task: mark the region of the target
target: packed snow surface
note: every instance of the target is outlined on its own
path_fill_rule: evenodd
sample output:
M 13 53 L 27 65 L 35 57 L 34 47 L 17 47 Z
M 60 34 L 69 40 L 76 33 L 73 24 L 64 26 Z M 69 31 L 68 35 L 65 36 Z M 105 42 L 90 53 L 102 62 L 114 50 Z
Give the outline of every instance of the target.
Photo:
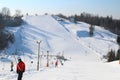
M 82 22 L 79 22 L 76 24 L 72 22 L 63 19 L 59 20 L 57 19 L 60 19 L 56 16 L 45 15 L 41 16 L 26 16 L 23 18 L 24 22 L 21 26 L 15 28 L 11 27 L 5 28 L 8 30 L 14 33 L 15 37 L 15 42 L 3 51 L 1 51 L 0 68 L 0 80 L 17 80 L 16 66 L 17 62 L 17 57 L 20 56 L 25 63 L 26 65 L 26 70 L 24 74 L 23 75 L 23 80 L 119 80 L 120 78 L 120 65 L 118 61 L 113 62 L 109 63 L 105 62 L 105 60 L 101 57 L 106 54 L 107 54 L 108 51 L 112 49 L 116 51 L 117 51 L 118 47 L 116 43 L 116 35 L 98 26 L 95 26 L 95 29 L 93 37 L 89 37 L 89 29 L 90 25 L 86 23 Z M 57 57 L 53 57 L 49 56 L 49 67 L 46 67 L 47 59 L 46 55 L 49 53 L 49 55 L 62 55 L 69 60 L 65 61 L 62 61 L 64 65 L 61 65 L 60 60 L 58 67 L 55 67 L 54 62 L 55 64 L 56 58 Z M 36 42 L 40 42 L 40 55 L 42 55 L 41 59 L 40 60 L 40 69 L 41 70 L 37 71 L 37 67 L 38 47 L 38 43 Z M 14 63 L 14 70 L 12 73 L 10 70 L 10 62 L 13 61 Z

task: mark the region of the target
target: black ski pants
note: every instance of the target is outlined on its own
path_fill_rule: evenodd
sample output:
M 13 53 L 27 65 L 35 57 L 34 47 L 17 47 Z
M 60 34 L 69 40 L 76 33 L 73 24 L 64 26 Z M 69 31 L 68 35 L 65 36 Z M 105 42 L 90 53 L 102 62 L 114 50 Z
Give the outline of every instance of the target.
M 22 80 L 23 72 L 18 72 L 18 80 Z

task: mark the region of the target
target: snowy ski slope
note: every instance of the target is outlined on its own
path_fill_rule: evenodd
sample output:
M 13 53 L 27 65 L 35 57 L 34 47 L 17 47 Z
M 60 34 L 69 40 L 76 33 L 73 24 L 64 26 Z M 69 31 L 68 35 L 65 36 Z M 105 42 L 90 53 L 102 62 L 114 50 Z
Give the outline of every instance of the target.
M 120 66 L 118 63 L 118 61 L 110 63 L 106 63 L 102 60 L 101 59 L 104 54 L 108 54 L 106 53 L 111 49 L 117 50 L 118 49 L 118 45 L 116 43 L 116 35 L 112 33 L 97 26 L 95 26 L 95 30 L 94 35 L 93 37 L 89 37 L 89 24 L 83 22 L 79 22 L 75 24 L 66 20 L 58 21 L 58 17 L 56 16 L 45 15 L 41 16 L 26 16 L 23 18 L 24 22 L 21 26 L 16 28 L 12 28 L 8 27 L 7 29 L 10 31 L 14 32 L 16 39 L 15 43 L 10 45 L 8 49 L 6 49 L 6 52 L 9 56 L 7 56 L 1 55 L 5 57 L 0 59 L 0 80 L 15 80 L 17 79 L 17 75 L 15 71 L 16 67 L 16 60 L 17 56 L 11 55 L 9 55 L 15 52 L 19 55 L 26 64 L 26 72 L 24 73 L 23 80 L 74 80 L 119 80 L 120 78 L 119 73 L 120 75 Z M 46 54 L 48 50 L 50 54 L 56 54 L 60 53 L 65 55 L 65 56 L 70 60 L 65 62 L 63 66 L 59 64 L 58 68 L 55 68 L 54 65 L 49 65 L 51 66 L 47 68 L 45 67 L 46 63 L 46 58 L 42 58 L 41 64 L 40 71 L 36 71 L 38 47 L 37 41 L 42 41 L 40 46 L 40 50 L 41 50 L 40 54 Z M 14 71 L 10 73 L 10 62 L 13 61 L 14 63 Z M 49 60 L 52 61 L 56 61 L 53 59 Z M 31 62 L 32 61 L 35 63 L 31 64 Z

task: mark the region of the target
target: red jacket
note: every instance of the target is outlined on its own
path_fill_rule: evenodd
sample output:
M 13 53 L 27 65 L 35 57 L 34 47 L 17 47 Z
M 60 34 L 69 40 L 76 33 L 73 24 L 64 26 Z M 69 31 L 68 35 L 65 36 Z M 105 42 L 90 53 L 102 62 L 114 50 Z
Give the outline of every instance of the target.
M 56 67 L 58 64 L 58 59 L 55 63 Z
M 24 72 L 25 70 L 25 63 L 21 61 L 17 64 L 17 73 L 20 72 Z

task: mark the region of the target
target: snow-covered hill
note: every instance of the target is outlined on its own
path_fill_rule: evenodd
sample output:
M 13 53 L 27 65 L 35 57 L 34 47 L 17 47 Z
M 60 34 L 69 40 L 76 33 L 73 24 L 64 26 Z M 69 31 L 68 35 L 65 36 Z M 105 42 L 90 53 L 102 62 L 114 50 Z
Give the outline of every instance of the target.
M 10 52 L 14 52 L 16 49 L 17 47 L 17 50 L 21 50 L 28 53 L 36 53 L 38 45 L 36 42 L 38 41 L 42 41 L 41 45 L 41 49 L 42 51 L 59 52 L 71 53 L 75 52 L 73 53 L 84 54 L 87 52 L 92 53 L 94 53 L 95 50 L 98 53 L 102 54 L 106 54 L 109 48 L 110 49 L 116 49 L 117 47 L 115 40 L 116 35 L 115 35 L 110 32 L 96 26 L 95 27 L 94 37 L 89 37 L 89 26 L 91 25 L 81 22 L 80 22 L 77 24 L 75 24 L 66 20 L 61 21 L 57 21 L 57 17 L 49 16 L 50 15 L 46 16 L 47 15 L 43 16 L 27 16 L 22 19 L 24 19 L 24 23 L 21 27 L 14 29 L 10 29 L 15 32 L 16 37 L 16 41 L 12 46 L 16 47 L 14 48 L 15 50 L 10 46 L 10 48 L 12 49 L 8 49 L 8 54 L 9 52 L 9 50 L 11 50 Z M 98 44 L 99 43 L 101 44 Z
M 10 72 L 10 61 L 13 61 L 15 65 L 14 64 L 14 68 L 15 70 L 16 63 L 16 57 L 18 56 L 10 55 L 8 54 L 12 54 L 17 52 L 18 55 L 22 57 L 23 61 L 25 61 L 27 66 L 25 74 L 23 78 L 23 80 L 34 80 L 32 79 L 41 80 L 49 80 L 47 79 L 54 80 L 102 80 L 114 80 L 112 79 L 117 80 L 120 78 L 119 76 L 120 70 L 118 62 L 107 64 L 102 61 L 101 62 L 101 57 L 105 54 L 111 49 L 117 50 L 118 49 L 118 45 L 116 43 L 116 35 L 112 33 L 97 26 L 95 26 L 95 30 L 94 35 L 93 37 L 89 37 L 89 24 L 82 22 L 75 24 L 64 19 L 60 21 L 57 16 L 44 15 L 42 16 L 27 16 L 23 18 L 24 22 L 25 23 L 21 26 L 16 28 L 6 28 L 10 31 L 14 32 L 16 39 L 15 38 L 15 43 L 10 45 L 8 49 L 7 48 L 5 53 L 9 55 L 2 59 L 0 59 L 0 64 L 2 64 L 0 69 L 0 80 L 16 80 L 17 76 L 16 71 Z M 36 71 L 37 60 L 38 46 L 37 41 L 42 41 L 40 45 L 40 54 L 46 54 L 48 50 L 50 54 L 56 54 L 60 53 L 65 55 L 71 61 L 64 62 L 64 66 L 60 65 L 59 66 L 58 68 L 54 68 L 52 65 L 50 68 L 45 68 L 46 62 L 46 58 L 42 59 L 41 67 L 41 71 Z M 34 63 L 32 64 L 29 62 L 33 61 Z M 112 75 L 116 75 L 114 76 L 112 78 Z

